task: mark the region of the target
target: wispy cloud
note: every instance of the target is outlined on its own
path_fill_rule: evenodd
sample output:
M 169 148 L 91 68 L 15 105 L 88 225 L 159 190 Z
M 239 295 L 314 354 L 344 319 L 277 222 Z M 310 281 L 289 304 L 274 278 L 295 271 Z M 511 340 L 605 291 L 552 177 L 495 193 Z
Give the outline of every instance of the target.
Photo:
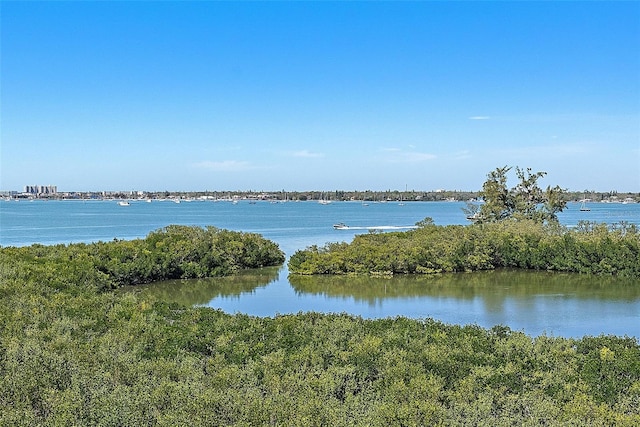
M 407 152 L 404 157 L 405 157 L 407 161 L 412 162 L 420 162 L 432 160 L 436 158 L 437 156 L 433 154 L 429 153 L 413 152 Z
M 246 161 L 226 160 L 224 161 L 204 161 L 193 164 L 194 167 L 214 171 L 234 172 L 239 171 L 245 171 L 253 168 L 251 164 Z
M 492 118 L 489 116 L 472 116 L 468 118 L 471 120 L 488 120 Z
M 324 157 L 323 153 L 312 152 L 308 150 L 299 150 L 301 151 L 296 151 L 289 154 L 293 157 L 302 158 L 317 158 Z
M 472 153 L 468 150 L 462 150 L 453 154 L 453 157 L 457 160 L 467 159 L 472 157 L 471 154 Z
M 437 157 L 436 155 L 430 153 L 416 152 L 405 152 L 401 151 L 392 153 L 386 160 L 393 163 L 419 163 L 427 161 L 431 161 Z

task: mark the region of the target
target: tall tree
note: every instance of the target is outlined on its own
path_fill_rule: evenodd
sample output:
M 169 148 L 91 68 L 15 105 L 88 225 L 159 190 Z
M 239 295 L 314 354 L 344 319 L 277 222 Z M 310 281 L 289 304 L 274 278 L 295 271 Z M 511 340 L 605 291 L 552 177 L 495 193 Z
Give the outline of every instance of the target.
M 489 173 L 480 193 L 485 203 L 475 212 L 474 219 L 478 222 L 494 222 L 506 219 L 527 219 L 539 222 L 557 222 L 557 214 L 566 207 L 566 201 L 562 198 L 566 191 L 558 186 L 552 187 L 548 186 L 544 191 L 538 186 L 538 180 L 546 176 L 546 172 L 532 172 L 531 168 L 522 169 L 516 166 L 516 175 L 519 181 L 517 185 L 509 190 L 507 186 L 507 174 L 513 168 L 504 166 Z

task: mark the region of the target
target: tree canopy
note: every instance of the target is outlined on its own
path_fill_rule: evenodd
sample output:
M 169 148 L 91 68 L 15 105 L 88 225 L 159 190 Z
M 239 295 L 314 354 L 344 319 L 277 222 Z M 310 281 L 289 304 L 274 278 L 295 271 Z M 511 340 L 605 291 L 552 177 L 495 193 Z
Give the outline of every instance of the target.
M 507 219 L 514 219 L 518 220 L 525 219 L 543 223 L 558 222 L 557 215 L 567 206 L 563 196 L 568 191 L 558 186 L 547 186 L 546 190 L 542 190 L 538 184 L 538 180 L 546 176 L 546 172 L 537 172 L 533 173 L 531 168 L 522 169 L 516 166 L 516 175 L 519 182 L 512 189 L 507 187 L 508 174 L 513 167 L 500 167 L 489 173 L 480 193 L 480 197 L 485 201 L 482 205 L 469 205 L 465 211 L 470 219 L 480 223 L 501 221 Z

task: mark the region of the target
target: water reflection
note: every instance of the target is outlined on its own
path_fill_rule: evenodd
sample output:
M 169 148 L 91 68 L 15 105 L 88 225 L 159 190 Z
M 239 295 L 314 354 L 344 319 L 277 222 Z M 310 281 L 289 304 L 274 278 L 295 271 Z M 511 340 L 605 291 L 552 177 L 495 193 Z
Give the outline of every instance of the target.
M 179 280 L 170 280 L 132 287 L 128 287 L 125 291 L 133 291 L 152 296 L 163 301 L 174 302 L 185 305 L 205 305 L 217 297 L 234 297 L 239 299 L 241 295 L 255 293 L 256 289 L 264 287 L 278 278 L 281 267 L 268 267 L 259 269 L 245 270 L 231 276 L 215 278 Z
M 348 297 L 373 303 L 378 300 L 429 296 L 430 297 L 445 297 L 466 300 L 482 298 L 488 306 L 499 306 L 507 298 L 554 297 L 563 297 L 573 299 L 600 299 L 624 301 L 633 301 L 640 298 L 640 286 L 631 279 L 545 272 L 503 270 L 469 273 L 460 273 L 436 275 L 432 276 L 416 275 L 381 277 L 321 276 L 290 276 L 289 281 L 298 294 L 317 294 L 332 297 Z
M 289 275 L 287 279 L 293 291 L 292 298 L 303 298 L 308 296 L 323 297 L 327 299 L 351 299 L 355 302 L 376 305 L 396 299 L 433 298 L 448 298 L 464 301 L 482 301 L 487 311 L 501 312 L 506 299 L 515 300 L 522 304 L 528 301 L 543 299 L 621 301 L 632 302 L 640 300 L 640 285 L 636 280 L 611 276 L 598 276 L 514 270 L 502 270 L 435 275 L 399 275 L 388 277 L 344 276 L 311 276 Z M 233 276 L 216 278 L 164 281 L 126 289 L 145 293 L 159 299 L 189 305 L 205 305 L 218 297 L 247 298 L 247 305 L 251 305 L 250 296 L 278 279 L 284 267 L 270 267 L 243 271 Z
M 367 318 L 402 316 L 413 318 L 433 318 L 447 323 L 479 325 L 483 327 L 502 325 L 534 335 L 547 334 L 575 337 L 604 334 L 640 336 L 640 283 L 636 280 L 615 277 L 509 270 L 446 274 L 435 276 L 397 276 L 386 278 L 339 276 L 289 276 L 286 267 L 245 271 L 233 277 L 198 280 L 188 280 L 163 282 L 135 288 L 135 292 L 144 292 L 157 298 L 187 305 L 205 305 L 232 313 L 266 316 L 304 311 L 314 311 L 328 313 L 344 312 Z

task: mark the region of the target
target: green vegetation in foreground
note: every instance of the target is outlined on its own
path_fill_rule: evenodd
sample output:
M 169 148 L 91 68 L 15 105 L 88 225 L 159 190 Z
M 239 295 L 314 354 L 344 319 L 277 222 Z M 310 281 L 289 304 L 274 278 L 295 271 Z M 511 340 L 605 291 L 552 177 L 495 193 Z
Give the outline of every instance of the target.
M 210 247 L 219 259 L 237 260 L 243 252 L 261 252 L 246 242 L 265 242 L 251 235 L 176 227 L 170 227 L 141 241 L 45 247 L 0 248 L 0 425 L 98 425 L 205 426 L 216 425 L 383 426 L 394 425 L 638 425 L 640 421 L 640 346 L 634 338 L 606 336 L 569 339 L 542 336 L 534 339 L 500 326 L 487 330 L 474 326 L 449 326 L 430 320 L 389 319 L 367 320 L 347 315 L 298 314 L 265 318 L 228 314 L 207 308 L 193 308 L 145 299 L 140 295 L 106 291 L 129 278 L 142 281 L 137 265 L 146 266 L 142 271 L 171 271 L 178 276 L 193 271 L 234 271 L 232 267 L 216 269 L 201 263 L 210 258 L 188 248 Z M 264 244 L 273 261 L 281 259 L 274 245 Z M 224 235 L 226 244 L 212 243 Z
M 543 224 L 528 220 L 515 221 L 509 220 L 484 224 L 437 226 L 428 218 L 419 223 L 420 228 L 406 232 L 374 233 L 356 236 L 351 243 L 330 243 L 322 247 L 315 246 L 295 252 L 289 260 L 289 271 L 293 274 L 420 274 L 488 270 L 500 267 L 599 274 L 614 274 L 630 277 L 640 277 L 640 232 L 636 226 L 623 224 L 610 228 L 603 224 L 582 223 L 572 230 L 555 223 Z

